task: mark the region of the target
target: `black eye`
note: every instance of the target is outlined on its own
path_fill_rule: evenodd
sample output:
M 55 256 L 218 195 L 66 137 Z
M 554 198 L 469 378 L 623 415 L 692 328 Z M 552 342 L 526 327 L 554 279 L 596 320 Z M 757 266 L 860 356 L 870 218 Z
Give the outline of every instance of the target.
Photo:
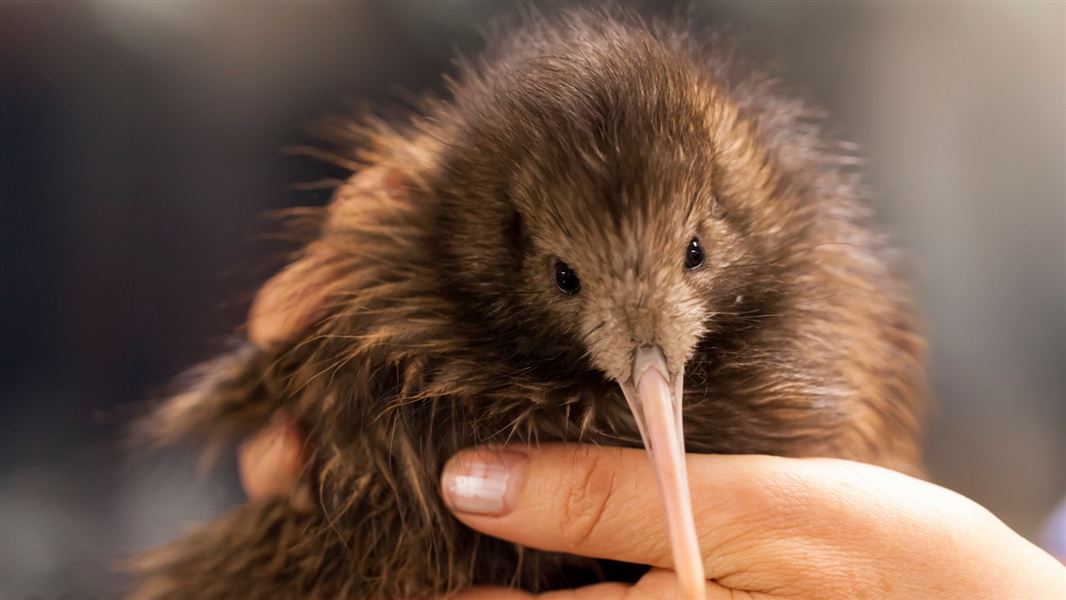
M 574 295 L 580 291 L 580 282 L 575 271 L 562 261 L 556 261 L 555 266 L 555 282 L 560 291 L 568 295 Z
M 698 239 L 694 237 L 689 243 L 686 250 L 685 259 L 685 268 L 689 270 L 695 269 L 702 265 L 704 261 L 704 251 Z

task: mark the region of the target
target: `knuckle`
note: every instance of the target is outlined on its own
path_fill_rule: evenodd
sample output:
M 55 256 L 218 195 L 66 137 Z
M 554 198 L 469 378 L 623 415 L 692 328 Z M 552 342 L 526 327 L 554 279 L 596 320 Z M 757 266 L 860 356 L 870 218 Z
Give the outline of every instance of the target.
M 598 535 L 606 519 L 615 489 L 615 472 L 602 463 L 598 457 L 591 455 L 574 458 L 571 482 L 569 486 L 564 490 L 560 508 L 561 519 L 560 524 L 562 538 L 573 548 L 581 548 Z

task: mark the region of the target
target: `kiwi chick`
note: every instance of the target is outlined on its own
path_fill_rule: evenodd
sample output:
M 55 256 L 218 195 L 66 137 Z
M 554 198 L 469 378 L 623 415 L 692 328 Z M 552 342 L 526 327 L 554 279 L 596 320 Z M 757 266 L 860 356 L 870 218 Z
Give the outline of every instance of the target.
M 216 445 L 255 431 L 280 409 L 309 427 L 307 484 L 293 497 L 245 504 L 182 540 L 145 556 L 135 598 L 426 598 L 478 584 L 511 585 L 537 592 L 607 577 L 594 560 L 536 551 L 474 533 L 453 518 L 437 493 L 442 464 L 459 449 L 481 444 L 521 445 L 560 441 L 641 447 L 643 415 L 632 408 L 641 353 L 650 348 L 662 380 L 682 390 L 674 405 L 683 412 L 684 446 L 690 452 L 842 457 L 914 472 L 920 469 L 918 438 L 924 398 L 923 347 L 913 310 L 881 238 L 870 230 L 848 154 L 821 134 L 805 104 L 781 94 L 773 80 L 749 68 L 715 37 L 697 35 L 679 23 L 649 22 L 616 10 L 567 12 L 554 20 L 535 16 L 495 41 L 482 61 L 462 65 L 446 99 L 428 99 L 422 113 L 401 125 L 341 124 L 335 129 L 353 140 L 346 148 L 362 164 L 321 214 L 321 231 L 265 289 L 296 315 L 300 332 L 266 348 L 245 349 L 204 364 L 195 383 L 163 405 L 144 427 L 159 442 L 191 436 Z

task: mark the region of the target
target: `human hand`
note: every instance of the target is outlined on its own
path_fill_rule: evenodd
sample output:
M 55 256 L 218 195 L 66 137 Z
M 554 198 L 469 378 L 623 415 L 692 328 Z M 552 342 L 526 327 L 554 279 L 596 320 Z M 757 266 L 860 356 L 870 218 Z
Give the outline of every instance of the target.
M 971 500 L 936 485 L 875 466 L 834 459 L 795 459 L 765 456 L 688 455 L 688 465 L 710 599 L 748 596 L 771 598 L 1066 598 L 1066 568 Z M 544 595 L 540 598 L 600 599 L 673 598 L 677 593 L 664 521 L 652 471 L 643 450 L 581 446 L 549 445 L 520 452 L 483 448 L 462 452 L 447 464 L 441 487 L 445 500 L 460 521 L 484 533 L 535 548 L 650 565 L 654 568 L 633 586 L 609 583 Z M 287 430 L 267 432 L 242 449 L 242 467 L 248 492 L 257 497 L 279 493 L 298 478 L 299 439 Z M 533 598 L 527 593 L 497 589 L 476 589 L 459 596 L 463 600 Z
M 973 501 L 939 486 L 875 466 L 835 459 L 795 459 L 766 456 L 689 455 L 687 459 L 695 513 L 708 581 L 708 598 L 762 597 L 767 598 L 1066 598 L 1066 568 Z M 462 522 L 486 534 L 541 549 L 650 565 L 654 568 L 634 586 L 604 584 L 544 598 L 674 598 L 677 592 L 671 566 L 670 545 L 652 470 L 643 450 L 579 446 L 550 445 L 521 452 L 478 448 L 458 454 L 447 465 L 441 486 L 447 503 Z M 530 598 L 526 593 L 479 589 L 462 596 L 463 600 L 479 598 Z

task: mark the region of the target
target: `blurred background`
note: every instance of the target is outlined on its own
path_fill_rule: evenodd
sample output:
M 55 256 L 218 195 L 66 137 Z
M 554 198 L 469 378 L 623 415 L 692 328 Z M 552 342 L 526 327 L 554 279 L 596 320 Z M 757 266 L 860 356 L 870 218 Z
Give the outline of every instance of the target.
M 334 175 L 327 166 L 282 154 L 282 147 L 310 141 L 303 127 L 325 114 L 346 111 L 360 101 L 387 108 L 411 93 L 437 89 L 455 50 L 474 52 L 481 46 L 476 28 L 515 6 L 501 2 L 13 2 L 0 3 L 0 362 L 0 598 L 112 598 L 123 581 L 112 569 L 125 554 L 166 540 L 242 499 L 231 461 L 198 479 L 191 451 L 146 456 L 121 445 L 124 421 L 175 374 L 218 350 L 223 339 L 240 325 L 255 286 L 276 267 L 284 247 L 263 235 L 275 230 L 264 211 L 323 202 L 326 194 L 295 191 L 290 184 Z M 1066 67 L 1064 4 L 1048 2 L 920 3 L 695 3 L 694 16 L 702 22 L 727 24 L 753 38 L 768 56 L 777 57 L 791 86 L 828 110 L 834 130 L 864 147 L 879 220 L 904 252 L 932 337 L 932 383 L 941 402 L 928 427 L 928 458 L 934 480 L 978 500 L 1030 539 L 1038 540 L 1043 521 L 1066 491 Z

